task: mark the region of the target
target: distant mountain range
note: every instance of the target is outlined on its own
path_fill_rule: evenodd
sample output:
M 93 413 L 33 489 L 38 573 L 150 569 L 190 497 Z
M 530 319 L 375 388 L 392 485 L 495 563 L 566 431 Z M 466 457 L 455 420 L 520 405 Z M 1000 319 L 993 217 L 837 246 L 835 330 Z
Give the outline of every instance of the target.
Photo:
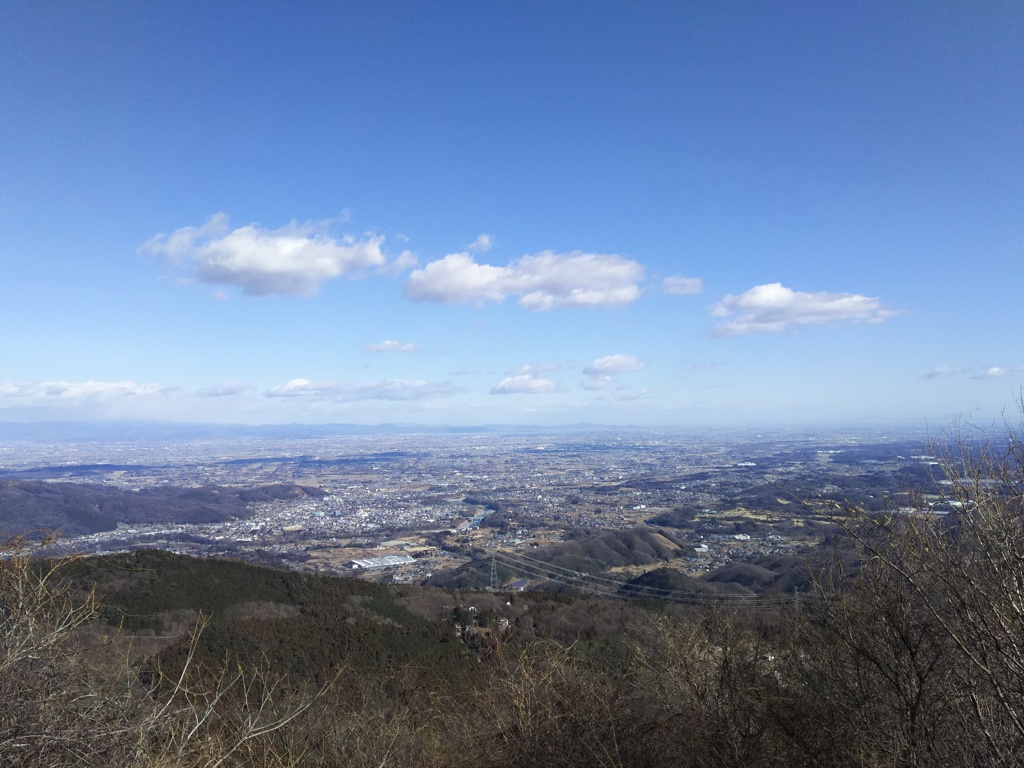
M 250 438 L 271 439 L 307 439 L 340 436 L 409 434 L 509 433 L 557 433 L 561 432 L 643 430 L 642 427 L 602 425 L 583 423 L 553 426 L 492 424 L 472 426 L 435 425 L 388 423 L 373 425 L 349 424 L 267 424 L 263 425 L 122 421 L 69 421 L 65 422 L 0 422 L 0 441 L 57 442 L 179 441 Z

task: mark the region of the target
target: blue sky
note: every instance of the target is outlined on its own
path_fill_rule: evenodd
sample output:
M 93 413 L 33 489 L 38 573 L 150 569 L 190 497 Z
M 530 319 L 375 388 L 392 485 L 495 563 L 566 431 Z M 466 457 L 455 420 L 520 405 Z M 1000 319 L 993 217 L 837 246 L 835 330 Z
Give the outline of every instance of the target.
M 11 1 L 0 5 L 0 420 L 145 419 L 234 422 L 602 423 L 655 425 L 820 424 L 946 424 L 955 417 L 997 420 L 1024 386 L 1024 267 L 1024 13 L 1016 2 L 703 3 L 643 2 L 52 3 Z

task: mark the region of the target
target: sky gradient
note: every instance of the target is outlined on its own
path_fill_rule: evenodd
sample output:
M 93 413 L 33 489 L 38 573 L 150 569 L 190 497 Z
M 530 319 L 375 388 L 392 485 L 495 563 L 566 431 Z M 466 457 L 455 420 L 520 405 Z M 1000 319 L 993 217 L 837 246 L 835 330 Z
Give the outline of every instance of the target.
M 986 423 L 1011 410 L 1024 382 L 1024 12 L 1018 2 L 696 3 L 656 2 L 32 3 L 15 0 L 0 7 L 0 420 L 131 419 L 232 422 L 598 423 L 651 425 L 944 424 L 959 416 Z

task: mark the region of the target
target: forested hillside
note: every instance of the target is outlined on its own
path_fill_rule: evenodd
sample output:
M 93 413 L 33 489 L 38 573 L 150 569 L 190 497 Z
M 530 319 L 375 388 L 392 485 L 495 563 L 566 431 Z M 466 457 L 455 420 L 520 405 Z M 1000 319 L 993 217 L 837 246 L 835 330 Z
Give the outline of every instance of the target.
M 64 537 L 116 529 L 118 523 L 203 523 L 220 522 L 249 516 L 248 504 L 271 500 L 326 495 L 321 489 L 293 484 L 280 484 L 251 489 L 206 486 L 195 488 L 161 486 L 134 491 L 129 491 L 102 485 L 18 480 L 0 480 L 0 536 L 21 535 L 30 532 L 60 532 Z

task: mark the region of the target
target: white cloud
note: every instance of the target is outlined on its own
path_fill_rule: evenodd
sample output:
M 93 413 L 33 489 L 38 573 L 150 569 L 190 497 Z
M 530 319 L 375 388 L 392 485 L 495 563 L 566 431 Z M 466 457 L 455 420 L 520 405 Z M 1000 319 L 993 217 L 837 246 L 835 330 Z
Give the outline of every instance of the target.
M 161 394 L 175 390 L 156 384 L 139 384 L 132 381 L 105 382 L 101 381 L 70 382 L 61 381 L 49 382 L 0 382 L 0 403 L 4 406 L 28 406 L 62 404 L 72 405 L 94 400 L 109 400 Z
M 679 276 L 668 277 L 663 280 L 663 288 L 667 293 L 675 295 L 691 295 L 701 293 L 704 287 L 702 279 Z
M 418 261 L 417 257 L 410 251 L 404 250 L 388 262 L 382 266 L 376 269 L 379 274 L 390 276 L 395 276 L 417 265 Z
M 477 263 L 468 251 L 448 255 L 412 272 L 404 285 L 404 295 L 414 301 L 429 301 L 443 303 L 465 303 L 478 306 L 488 301 L 500 302 L 509 296 L 518 296 L 520 306 L 533 311 L 572 307 L 616 307 L 632 302 L 641 295 L 638 283 L 643 278 L 644 270 L 638 262 L 613 254 L 595 254 L 576 251 L 558 254 L 550 251 L 524 256 L 504 267 Z
M 491 235 L 484 233 L 479 235 L 473 243 L 467 246 L 466 250 L 470 252 L 483 253 L 492 249 L 494 245 L 494 239 Z
M 735 319 L 720 323 L 714 327 L 714 336 L 740 335 L 793 330 L 800 326 L 845 321 L 879 323 L 903 312 L 884 308 L 879 299 L 851 293 L 809 292 L 795 291 L 785 287 L 780 282 L 757 286 L 739 295 L 728 295 L 712 307 L 711 315 L 717 317 L 736 315 Z
M 201 389 L 197 391 L 198 395 L 206 397 L 218 397 L 229 396 L 257 389 L 253 385 L 241 382 L 227 382 L 218 385 Z
M 415 344 L 407 342 L 402 342 L 395 340 L 386 340 L 378 344 L 367 345 L 364 349 L 365 352 L 374 353 L 378 353 L 390 351 L 409 352 L 415 352 L 419 350 Z
M 950 366 L 942 366 L 929 371 L 921 376 L 921 378 L 926 379 L 933 379 L 942 378 L 960 375 L 964 372 L 962 368 Z
M 433 301 L 443 303 L 465 303 L 482 304 L 485 300 L 502 301 L 506 294 L 501 284 L 506 272 L 506 268 L 477 264 L 469 253 L 448 254 L 443 259 L 429 263 L 423 268 L 412 271 L 403 288 L 405 296 L 415 301 Z
M 587 390 L 598 391 L 612 388 L 616 383 L 615 377 L 609 375 L 591 375 L 581 382 L 580 387 Z
M 629 386 L 619 385 L 615 375 L 619 374 L 638 371 L 646 368 L 646 364 L 637 357 L 628 355 L 616 354 L 599 358 L 591 362 L 583 371 L 586 377 L 580 384 L 581 388 L 593 391 L 607 390 L 616 387 L 621 389 Z
M 491 389 L 490 394 L 539 394 L 557 391 L 557 385 L 551 378 L 529 374 L 520 374 L 505 378 Z
M 1009 372 L 1008 370 L 998 366 L 992 366 L 970 377 L 973 379 L 978 379 L 999 378 L 1007 376 Z
M 590 363 L 582 372 L 589 376 L 598 376 L 643 370 L 647 365 L 635 356 L 616 354 L 599 358 Z
M 451 396 L 462 393 L 466 390 L 449 382 L 432 382 L 424 380 L 387 380 L 356 384 L 339 381 L 315 382 L 299 378 L 270 389 L 265 393 L 268 397 L 321 399 L 339 402 L 346 402 L 364 400 L 379 400 L 402 401 L 426 399 Z
M 182 396 L 182 390 L 153 383 L 144 385 L 133 381 L 90 381 L 76 382 L 62 381 L 0 382 L 0 410 L 5 418 L 39 420 L 75 418 L 146 418 L 155 413 L 161 414 Z
M 562 366 L 555 364 L 532 364 L 528 363 L 520 366 L 518 368 L 506 371 L 506 375 L 533 375 L 551 372 L 561 370 Z
M 231 229 L 226 215 L 218 212 L 201 227 L 183 227 L 170 234 L 156 235 L 140 247 L 140 251 L 161 257 L 171 266 L 184 268 L 192 279 L 205 283 L 237 286 L 246 294 L 259 296 L 272 295 L 309 296 L 315 294 L 324 281 L 344 276 L 359 277 L 371 268 L 387 268 L 387 259 L 382 250 L 383 237 L 373 234 L 333 236 L 328 231 L 330 222 L 300 224 L 294 221 L 277 229 L 265 229 L 256 224 Z M 403 253 L 392 264 L 410 265 L 411 254 Z
M 629 402 L 638 400 L 646 397 L 650 390 L 646 388 L 638 390 L 624 390 L 618 389 L 614 392 L 601 394 L 597 399 L 602 402 Z

